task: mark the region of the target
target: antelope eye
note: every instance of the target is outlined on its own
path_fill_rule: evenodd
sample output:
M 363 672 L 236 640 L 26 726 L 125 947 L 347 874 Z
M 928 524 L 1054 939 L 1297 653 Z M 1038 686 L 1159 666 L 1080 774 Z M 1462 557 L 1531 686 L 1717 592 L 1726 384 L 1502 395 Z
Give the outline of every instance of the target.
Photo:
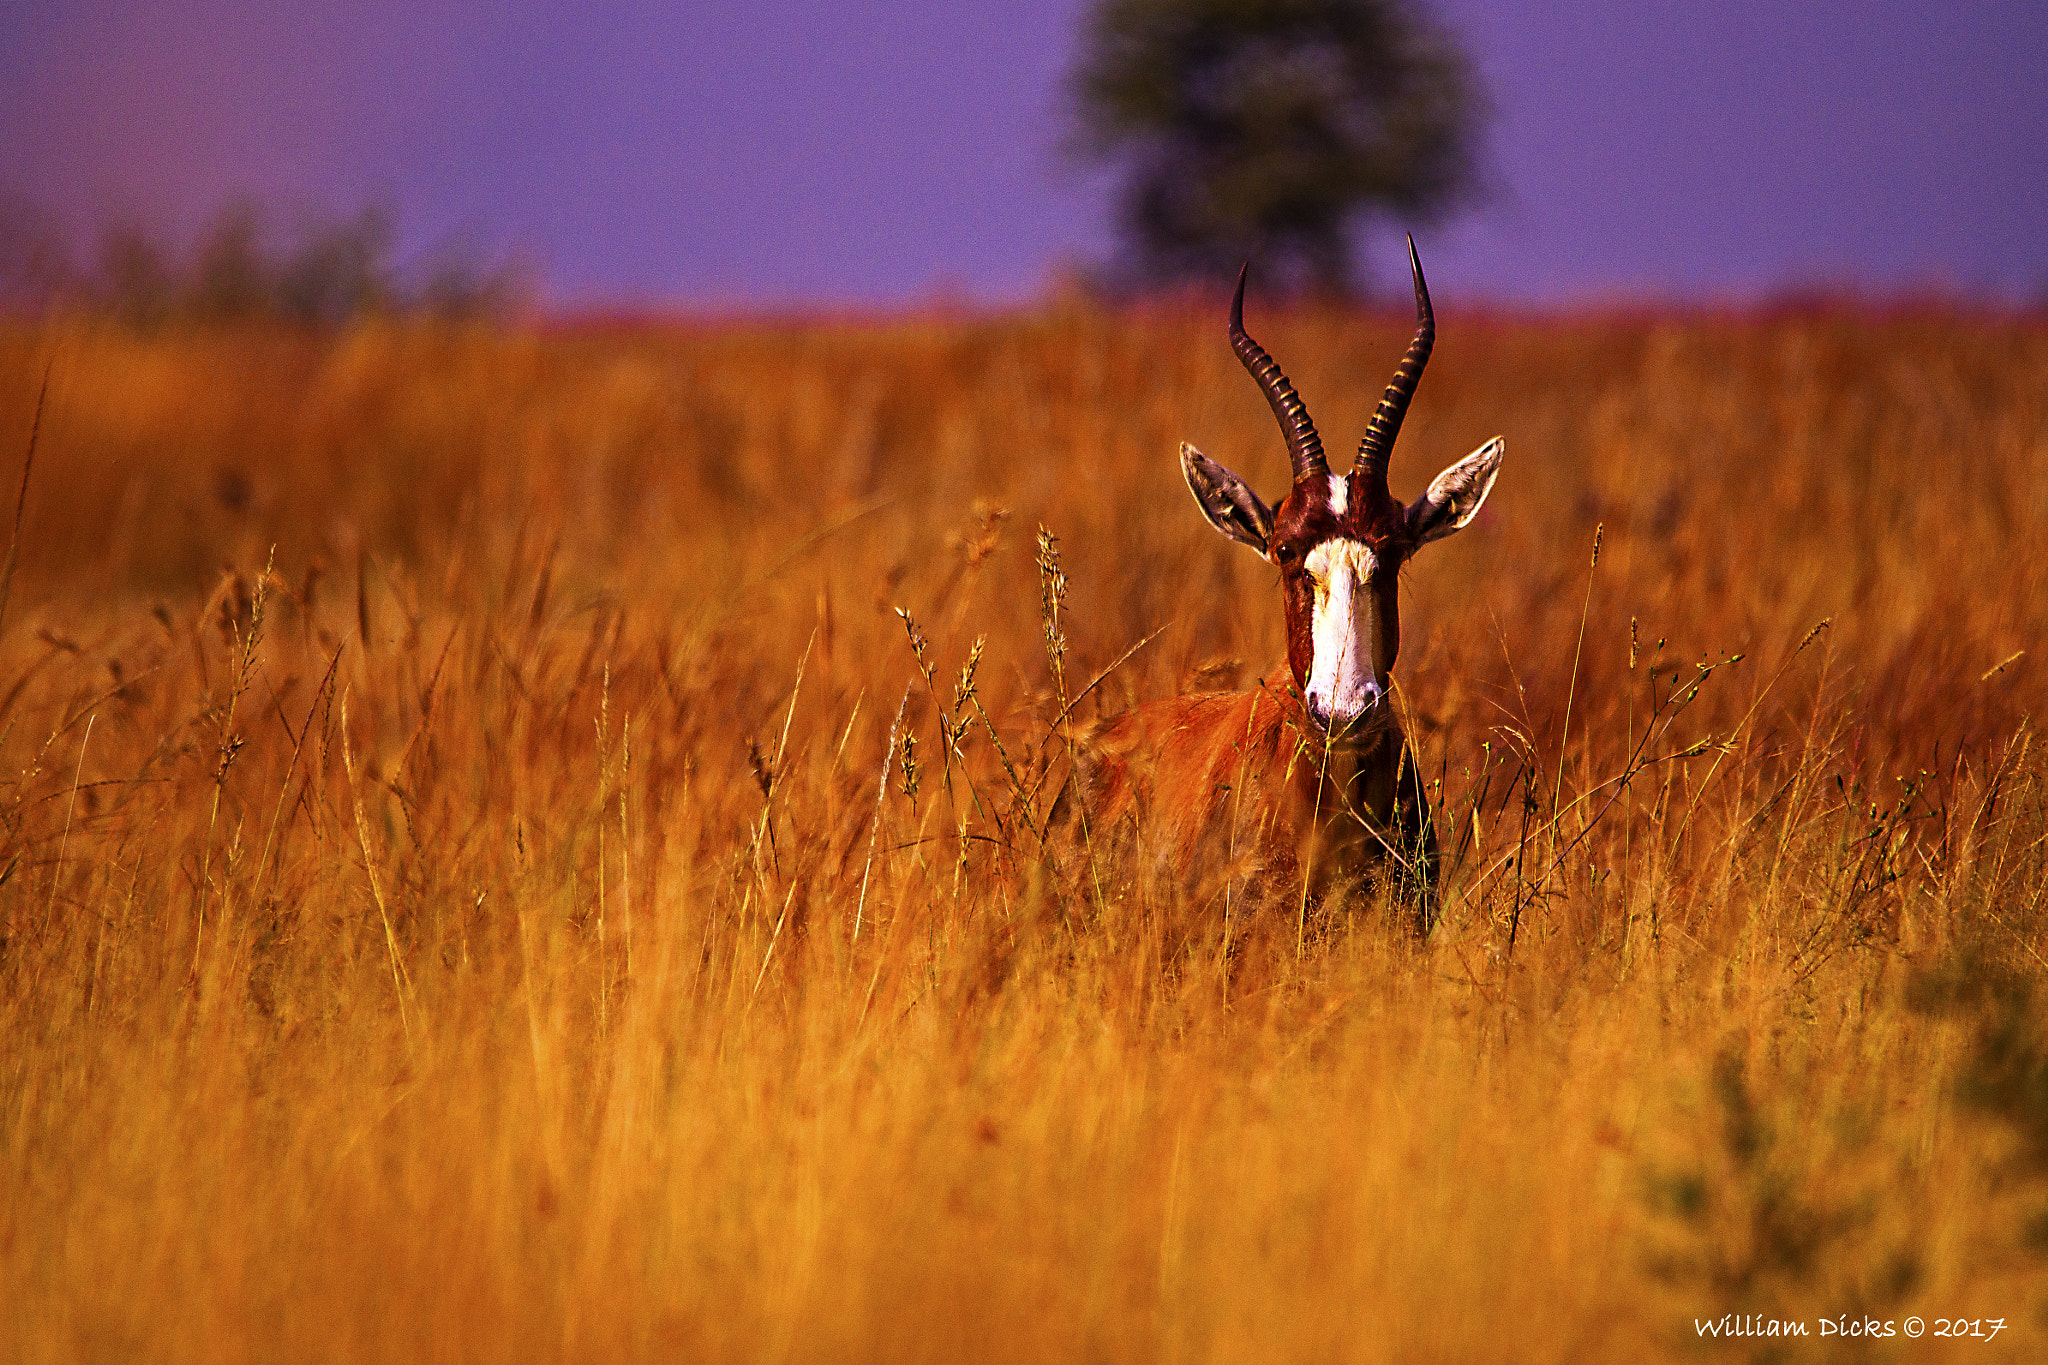
M 1292 563 L 1298 556 L 1298 550 L 1292 545 L 1283 544 L 1275 549 L 1275 557 L 1282 565 Z

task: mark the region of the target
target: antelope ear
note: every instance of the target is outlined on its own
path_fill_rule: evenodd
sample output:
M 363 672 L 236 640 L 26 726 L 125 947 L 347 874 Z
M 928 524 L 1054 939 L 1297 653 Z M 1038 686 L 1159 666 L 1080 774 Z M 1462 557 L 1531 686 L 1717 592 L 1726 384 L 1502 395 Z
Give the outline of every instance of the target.
M 1423 496 L 1410 505 L 1405 514 L 1410 534 L 1417 545 L 1449 535 L 1469 523 L 1477 513 L 1494 484 L 1504 453 L 1504 439 L 1497 436 L 1438 475 Z
M 1213 527 L 1231 539 L 1266 554 L 1275 515 L 1240 478 L 1184 441 L 1180 447 L 1181 464 L 1185 478 L 1205 517 Z

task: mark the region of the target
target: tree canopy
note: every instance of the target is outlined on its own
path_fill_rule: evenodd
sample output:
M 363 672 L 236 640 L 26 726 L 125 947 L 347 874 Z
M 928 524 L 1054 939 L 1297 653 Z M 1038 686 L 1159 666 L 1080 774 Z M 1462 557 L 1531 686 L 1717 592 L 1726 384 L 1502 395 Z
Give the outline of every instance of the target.
M 1247 257 L 1283 284 L 1344 293 L 1354 285 L 1350 238 L 1361 217 L 1374 211 L 1428 219 L 1473 190 L 1484 101 L 1469 63 L 1451 37 L 1407 0 L 1100 0 L 1088 21 L 1074 87 L 1081 155 L 1124 164 L 1120 210 L 1127 251 L 1119 272 L 1137 283 L 1230 278 Z

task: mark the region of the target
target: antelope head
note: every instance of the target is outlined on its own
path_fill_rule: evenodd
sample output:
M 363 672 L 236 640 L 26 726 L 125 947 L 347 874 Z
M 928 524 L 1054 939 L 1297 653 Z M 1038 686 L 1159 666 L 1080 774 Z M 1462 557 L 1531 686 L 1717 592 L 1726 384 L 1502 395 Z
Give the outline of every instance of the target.
M 1230 313 L 1232 348 L 1259 384 L 1287 440 L 1293 471 L 1293 486 L 1277 506 L 1268 507 L 1237 475 L 1184 442 L 1181 448 L 1182 471 L 1207 520 L 1225 536 L 1255 549 L 1280 569 L 1290 667 L 1311 722 L 1331 738 L 1363 739 L 1392 723 L 1385 701 L 1399 645 L 1398 578 L 1402 565 L 1419 547 L 1464 527 L 1476 514 L 1496 479 L 1505 445 L 1497 436 L 1439 474 L 1420 498 L 1404 507 L 1388 491 L 1387 462 L 1415 388 L 1431 352 L 1436 331 L 1427 289 L 1411 236 L 1409 245 L 1418 323 L 1415 336 L 1362 439 L 1353 468 L 1344 476 L 1331 473 L 1312 419 L 1281 368 L 1243 329 L 1245 271 L 1241 271 Z

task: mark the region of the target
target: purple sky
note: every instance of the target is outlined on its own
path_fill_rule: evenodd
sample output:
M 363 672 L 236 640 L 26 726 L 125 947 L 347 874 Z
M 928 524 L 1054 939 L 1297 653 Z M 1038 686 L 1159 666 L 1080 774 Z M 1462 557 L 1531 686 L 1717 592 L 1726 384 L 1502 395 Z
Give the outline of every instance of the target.
M 1112 242 L 1106 182 L 1061 163 L 1061 88 L 1085 0 L 969 5 L 953 0 L 756 0 L 751 5 L 592 1 L 577 5 L 315 0 L 0 0 L 0 194 L 26 195 L 84 229 L 121 210 L 191 225 L 233 193 L 337 212 L 375 201 L 395 207 L 410 248 L 458 238 L 527 251 L 556 301 L 673 303 L 693 307 L 898 303 L 944 291 L 992 301 L 1030 297 L 1062 261 L 1102 257 Z M 1445 295 L 1548 304 L 1656 297 L 1738 300 L 1784 288 L 1843 284 L 1875 292 L 1934 287 L 2012 299 L 2048 294 L 2048 13 L 2038 0 L 1965 0 L 1949 4 L 1657 3 L 1653 0 L 1439 0 L 1438 13 L 1468 41 L 1494 97 L 1491 206 L 1420 235 L 1434 286 Z M 1400 260 L 1390 236 L 1371 247 L 1383 280 Z

